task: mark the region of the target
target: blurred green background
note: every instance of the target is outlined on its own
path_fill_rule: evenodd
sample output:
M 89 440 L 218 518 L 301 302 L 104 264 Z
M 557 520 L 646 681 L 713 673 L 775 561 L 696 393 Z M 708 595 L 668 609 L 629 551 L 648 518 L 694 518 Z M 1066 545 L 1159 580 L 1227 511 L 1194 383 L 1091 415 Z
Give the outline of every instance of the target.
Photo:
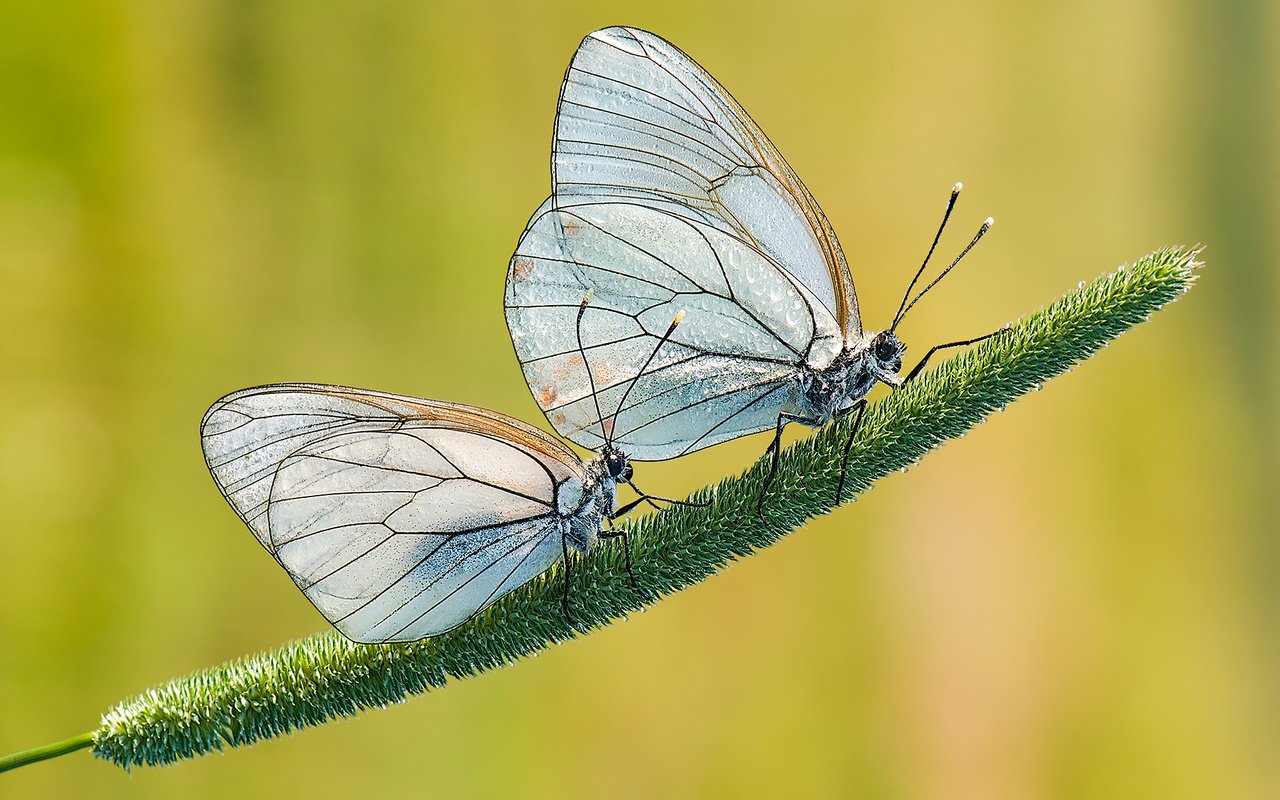
M 525 797 L 1272 798 L 1280 781 L 1277 499 L 1280 174 L 1280 10 L 1275 3 L 646 3 L 631 9 L 596 4 L 143 2 L 4 2 L 0 16 L 0 753 L 90 730 L 108 705 L 166 679 L 321 629 L 323 622 L 218 496 L 199 455 L 196 425 L 209 402 L 234 388 L 285 380 L 334 382 L 489 406 L 544 425 L 515 364 L 500 308 L 506 263 L 524 222 L 549 191 L 549 136 L 561 74 L 582 35 L 605 24 L 637 24 L 670 38 L 718 76 L 768 132 L 831 216 L 850 257 L 868 326 L 883 326 L 928 242 L 952 182 L 968 184 L 942 252 L 955 253 L 985 215 L 999 219 L 991 237 L 916 313 L 902 333 L 918 354 L 937 341 L 986 332 L 1106 269 L 1165 244 L 1203 242 L 1208 265 L 1195 292 L 1079 369 L 801 534 L 637 618 L 519 665 L 386 710 L 255 747 L 130 776 L 83 753 L 0 776 L 0 797 L 517 796 Z M 649 492 L 679 493 L 746 466 L 767 444 L 759 436 L 639 471 Z

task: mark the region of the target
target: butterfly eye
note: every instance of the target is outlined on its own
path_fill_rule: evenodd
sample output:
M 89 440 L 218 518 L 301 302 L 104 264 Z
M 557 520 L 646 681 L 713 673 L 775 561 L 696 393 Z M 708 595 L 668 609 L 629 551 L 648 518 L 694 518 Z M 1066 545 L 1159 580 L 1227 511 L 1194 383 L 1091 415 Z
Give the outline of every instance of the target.
M 608 473 L 612 478 L 625 481 L 629 479 L 631 470 L 629 463 L 623 455 L 615 450 L 610 450 L 604 454 L 604 463 Z
M 887 338 L 882 338 L 877 340 L 874 347 L 874 354 L 879 361 L 883 362 L 887 362 L 893 359 L 897 354 L 897 349 L 891 341 Z

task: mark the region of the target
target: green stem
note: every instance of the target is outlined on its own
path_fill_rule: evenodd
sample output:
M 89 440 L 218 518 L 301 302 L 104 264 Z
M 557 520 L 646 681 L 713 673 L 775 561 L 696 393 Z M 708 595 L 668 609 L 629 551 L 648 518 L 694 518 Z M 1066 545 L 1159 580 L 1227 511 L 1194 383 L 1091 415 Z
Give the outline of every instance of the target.
M 0 757 L 0 773 L 33 763 L 58 757 L 75 751 L 92 747 L 94 743 L 94 732 L 88 732 L 65 740 Z
M 630 582 L 621 541 L 601 542 L 588 557 L 573 556 L 573 623 L 561 613 L 562 570 L 555 569 L 523 586 L 462 627 L 420 642 L 375 646 L 354 644 L 331 631 L 171 681 L 109 709 L 92 738 L 95 755 L 123 767 L 163 764 L 265 739 L 393 702 L 501 666 L 613 622 L 651 602 L 703 580 L 735 560 L 753 554 L 813 517 L 833 511 L 852 421 L 837 421 L 783 451 L 763 506 L 768 522 L 757 518 L 756 509 L 769 467 L 767 459 L 694 495 L 701 507 L 674 507 L 630 523 L 632 567 L 647 599 L 642 603 Z M 843 477 L 847 503 L 882 477 L 905 468 L 948 439 L 958 437 L 996 411 L 1068 369 L 1188 290 L 1195 278 L 1197 251 L 1170 247 L 1092 281 L 892 393 L 866 411 Z M 69 741 L 81 748 L 91 743 L 88 736 Z

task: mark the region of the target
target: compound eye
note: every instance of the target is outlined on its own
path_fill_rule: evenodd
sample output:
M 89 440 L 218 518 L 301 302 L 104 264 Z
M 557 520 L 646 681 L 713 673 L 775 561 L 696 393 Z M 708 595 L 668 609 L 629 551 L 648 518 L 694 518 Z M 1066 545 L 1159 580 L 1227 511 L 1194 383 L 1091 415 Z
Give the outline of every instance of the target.
M 886 362 L 892 359 L 896 356 L 896 348 L 892 345 L 888 339 L 879 339 L 876 343 L 874 349 L 874 354 L 879 361 Z

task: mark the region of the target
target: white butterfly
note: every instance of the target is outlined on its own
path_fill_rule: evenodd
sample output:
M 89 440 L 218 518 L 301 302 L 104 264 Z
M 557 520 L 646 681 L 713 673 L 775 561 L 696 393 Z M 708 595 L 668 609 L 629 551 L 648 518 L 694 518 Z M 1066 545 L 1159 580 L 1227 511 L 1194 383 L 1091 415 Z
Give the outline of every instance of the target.
M 850 270 L 832 227 L 808 190 L 756 124 L 713 78 L 670 42 L 640 29 L 612 27 L 587 35 L 574 57 L 562 85 L 553 140 L 553 191 L 526 227 L 510 263 L 506 287 L 506 317 L 519 360 L 536 401 L 562 436 L 591 449 L 613 441 L 636 460 L 665 460 L 748 434 L 774 429 L 775 460 L 782 427 L 791 420 L 815 427 L 854 410 L 878 381 L 897 387 L 905 348 L 894 331 L 911 304 L 905 297 L 890 329 L 864 333 Z M 678 330 L 662 335 L 678 313 L 688 313 Z M 946 208 L 948 217 L 960 187 L 958 183 Z M 598 409 L 617 409 L 604 419 Z
M 512 418 L 480 408 L 336 386 L 304 384 L 282 384 L 242 390 L 217 401 L 206 414 L 200 427 L 203 452 L 216 484 L 233 508 L 321 613 L 349 639 L 369 643 L 416 640 L 452 629 L 553 565 L 571 549 L 586 552 L 602 536 L 603 521 L 614 516 L 616 482 L 630 482 L 631 468 L 625 456 L 610 446 L 585 465 L 571 450 L 545 433 Z

